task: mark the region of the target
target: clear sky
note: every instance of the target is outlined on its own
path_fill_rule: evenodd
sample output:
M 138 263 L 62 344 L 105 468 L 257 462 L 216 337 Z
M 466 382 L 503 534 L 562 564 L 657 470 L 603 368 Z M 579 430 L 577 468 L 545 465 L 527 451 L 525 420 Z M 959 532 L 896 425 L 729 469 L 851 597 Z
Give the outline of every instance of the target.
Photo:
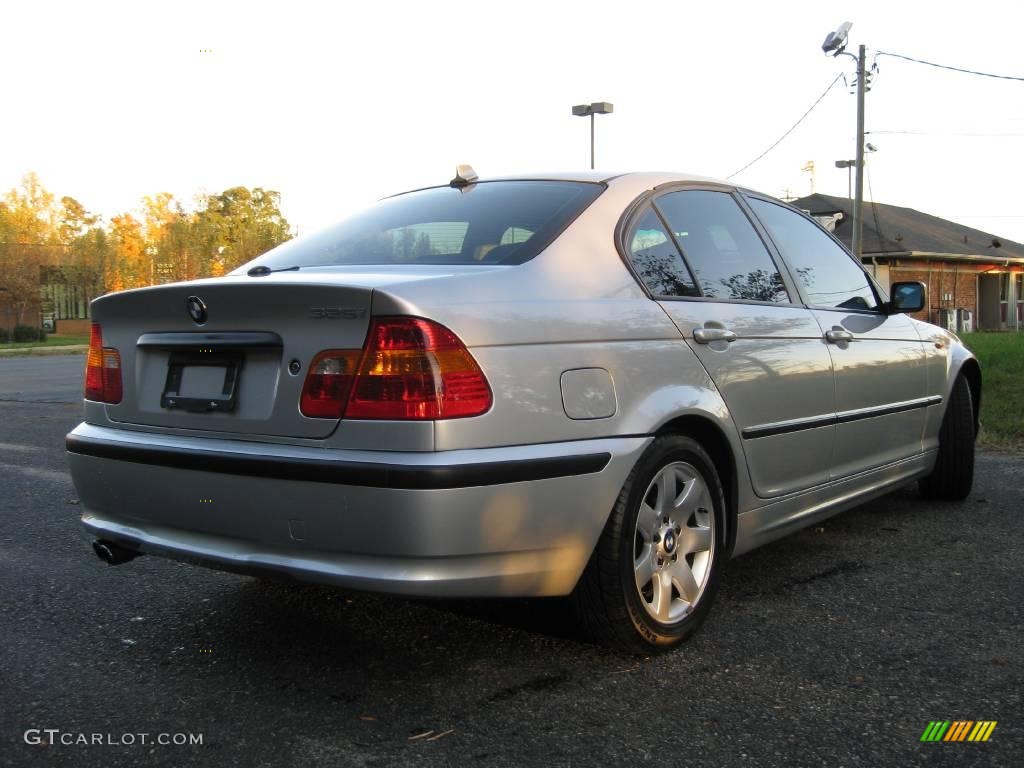
M 69 194 L 105 217 L 137 207 L 141 196 L 167 190 L 185 201 L 238 184 L 280 190 L 284 214 L 302 233 L 321 227 L 386 194 L 450 180 L 456 162 L 471 162 L 481 175 L 584 168 L 589 162 L 588 121 L 569 114 L 573 104 L 602 100 L 614 102 L 615 114 L 597 118 L 597 167 L 612 170 L 678 170 L 725 178 L 756 156 L 793 124 L 839 72 L 853 72 L 851 58 L 828 59 L 819 48 L 826 34 L 844 20 L 854 22 L 849 43 L 967 68 L 1024 77 L 1024 4 L 1017 2 L 726 2 L 714 3 L 582 0 L 435 2 L 49 2 L 6 2 L 0 16 L 4 106 L 0 116 L 0 189 L 10 189 L 30 169 L 57 195 Z M 880 202 L 909 206 L 1024 242 L 1024 82 L 983 78 L 881 57 L 867 105 L 868 140 L 879 148 L 869 159 L 870 195 Z M 854 157 L 855 97 L 840 83 L 782 144 L 733 181 L 776 195 L 809 193 L 812 178 L 800 168 L 814 160 L 817 192 L 846 195 L 847 175 L 833 161 Z

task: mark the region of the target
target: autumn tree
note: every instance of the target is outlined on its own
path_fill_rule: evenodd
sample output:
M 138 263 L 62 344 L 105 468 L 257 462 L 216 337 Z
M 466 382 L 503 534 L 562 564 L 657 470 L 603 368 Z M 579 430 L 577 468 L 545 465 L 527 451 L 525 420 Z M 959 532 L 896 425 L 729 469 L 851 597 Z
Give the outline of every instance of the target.
M 148 253 L 142 223 L 128 213 L 111 218 L 110 231 L 111 259 L 104 265 L 103 280 L 107 291 L 116 291 L 153 284 L 153 263 Z
M 7 301 L 16 307 L 18 322 L 22 322 L 27 308 L 39 301 L 42 279 L 51 288 L 46 297 L 65 296 L 52 287 L 59 283 L 76 288 L 71 294 L 80 297 L 160 283 L 221 275 L 290 238 L 290 227 L 279 210 L 280 194 L 261 188 L 232 187 L 221 193 L 200 198 L 198 211 L 190 211 L 166 191 L 144 198 L 138 216 L 128 212 L 112 217 L 107 225 L 75 198 L 64 195 L 58 203 L 31 172 L 0 200 L 0 284 Z
M 193 279 L 205 275 L 201 245 L 195 241 L 193 234 L 195 216 L 187 213 L 182 204 L 169 193 L 165 192 L 143 198 L 147 252 L 153 264 L 153 282 L 164 282 Z
M 19 186 L 7 192 L 0 203 L 0 284 L 14 309 L 17 323 L 26 322 L 26 310 L 39 299 L 40 267 L 57 260 L 60 254 L 60 244 L 57 232 L 58 215 L 53 194 L 46 190 L 34 173 L 28 173 L 22 179 Z
M 75 198 L 65 196 L 60 199 L 57 226 L 57 238 L 61 246 L 61 252 L 57 262 L 43 268 L 40 277 L 44 296 L 41 308 L 44 312 L 53 310 L 62 300 L 82 304 L 103 293 L 103 275 L 111 259 L 110 241 L 98 215 L 90 212 Z

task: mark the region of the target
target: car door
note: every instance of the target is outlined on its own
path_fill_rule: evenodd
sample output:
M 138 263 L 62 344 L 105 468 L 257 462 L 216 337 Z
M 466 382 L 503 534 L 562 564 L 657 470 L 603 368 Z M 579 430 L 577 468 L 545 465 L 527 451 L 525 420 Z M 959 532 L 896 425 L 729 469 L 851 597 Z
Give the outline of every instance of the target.
M 693 187 L 658 193 L 635 214 L 625 232 L 625 249 L 636 273 L 677 326 L 717 386 L 740 433 L 754 490 L 761 497 L 775 497 L 826 482 L 835 429 L 832 363 L 812 313 L 790 299 L 795 295 L 788 275 L 781 274 L 765 242 L 729 188 Z
M 840 478 L 920 454 L 928 408 L 942 401 L 929 396 L 924 342 L 907 315 L 885 313 L 880 297 L 861 265 L 829 234 L 812 219 L 788 207 L 766 199 L 748 196 L 749 204 L 771 236 L 798 285 L 802 297 L 817 321 L 833 362 L 838 427 L 832 461 L 831 478 Z

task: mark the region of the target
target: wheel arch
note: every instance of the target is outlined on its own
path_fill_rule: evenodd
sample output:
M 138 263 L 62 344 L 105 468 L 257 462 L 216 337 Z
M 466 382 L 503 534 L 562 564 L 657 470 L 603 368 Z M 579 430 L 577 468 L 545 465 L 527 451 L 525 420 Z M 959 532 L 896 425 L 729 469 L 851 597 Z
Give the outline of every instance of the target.
M 980 411 L 982 395 L 982 376 L 980 366 L 975 358 L 971 357 L 964 360 L 959 369 L 956 375 L 963 375 L 967 382 L 970 389 L 972 403 L 974 422 L 975 435 L 977 436 L 980 425 Z M 955 383 L 955 376 L 953 379 Z
M 726 557 L 730 557 L 734 547 L 736 537 L 738 506 L 738 469 L 737 460 L 728 438 L 719 425 L 709 418 L 694 414 L 688 414 L 675 417 L 664 424 L 655 433 L 656 437 L 668 434 L 676 434 L 692 438 L 698 442 L 711 458 L 720 476 L 726 498 Z

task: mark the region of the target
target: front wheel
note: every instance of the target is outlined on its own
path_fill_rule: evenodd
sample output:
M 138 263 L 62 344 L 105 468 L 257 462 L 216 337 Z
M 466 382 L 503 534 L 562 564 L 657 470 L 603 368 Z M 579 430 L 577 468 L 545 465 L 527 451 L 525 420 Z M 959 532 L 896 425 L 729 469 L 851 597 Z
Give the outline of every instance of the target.
M 944 415 L 939 435 L 939 448 L 935 466 L 931 474 L 919 481 L 919 488 L 924 498 L 944 500 L 964 500 L 972 490 L 975 458 L 975 426 L 971 391 L 965 376 L 959 375 L 956 380 Z
M 634 652 L 646 653 L 673 648 L 691 635 L 705 619 L 717 592 L 719 573 L 724 561 L 726 509 L 721 481 L 711 459 L 696 441 L 682 436 L 670 435 L 658 438 L 649 446 L 627 479 L 574 596 L 583 626 L 593 639 Z

